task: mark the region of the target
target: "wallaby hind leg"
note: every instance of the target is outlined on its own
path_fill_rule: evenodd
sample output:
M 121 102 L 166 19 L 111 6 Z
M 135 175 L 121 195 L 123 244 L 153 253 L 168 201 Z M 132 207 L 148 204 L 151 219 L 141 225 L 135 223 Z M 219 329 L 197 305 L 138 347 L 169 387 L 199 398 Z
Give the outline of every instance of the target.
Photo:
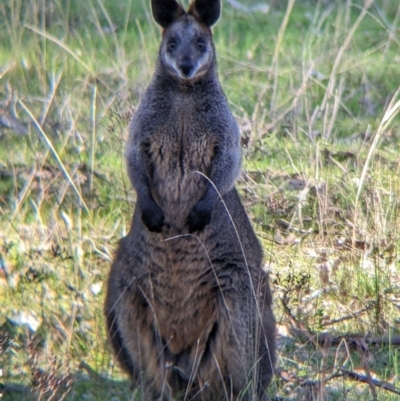
M 130 356 L 128 351 L 125 346 L 119 329 L 115 312 L 115 304 L 112 298 L 109 293 L 107 298 L 105 307 L 106 325 L 108 332 L 108 338 L 109 338 L 116 357 L 122 369 L 130 375 L 134 380 L 138 378 L 134 366 L 133 362 Z
M 116 357 L 122 369 L 130 375 L 133 383 L 140 391 L 142 400 L 151 401 L 171 401 L 171 392 L 165 372 L 160 366 L 160 349 L 154 340 L 156 336 L 151 327 L 140 328 L 140 330 L 132 330 L 129 340 L 125 337 L 123 337 L 118 323 L 117 313 L 114 312 L 115 304 L 111 296 L 108 296 L 106 300 L 106 306 L 105 310 L 108 335 Z M 146 367 L 140 365 L 141 356 L 145 359 L 146 365 L 151 365 Z M 151 370 L 153 374 L 149 375 L 152 379 L 146 376 L 146 369 Z M 147 344 L 142 346 L 134 346 L 133 343 L 142 343 L 142 342 Z M 133 363 L 132 352 L 137 353 Z M 148 346 L 150 341 L 154 346 Z M 123 299 L 123 295 L 119 298 Z
M 276 323 L 269 303 L 268 305 L 263 305 L 260 312 L 263 319 L 261 331 L 259 336 L 258 361 L 258 372 L 259 378 L 257 382 L 257 395 L 259 401 L 267 401 L 268 397 L 266 393 L 266 390 L 270 383 L 274 375 L 275 357 L 275 331 Z
M 140 389 L 141 393 L 141 399 L 147 401 L 171 401 L 171 391 L 167 377 L 164 372 L 154 373 L 154 376 L 159 379 L 157 380 L 150 381 L 144 377 L 133 363 L 131 358 L 121 339 L 117 326 L 114 321 L 110 326 L 110 339 L 114 349 L 116 356 L 121 367 L 125 371 L 131 376 L 132 381 L 136 388 Z M 154 359 L 156 359 L 156 355 L 154 355 Z M 164 379 L 160 378 L 164 376 Z
M 118 317 L 121 306 L 120 302 L 121 298 L 121 272 L 124 268 L 124 255 L 126 239 L 124 237 L 120 242 L 116 256 L 113 262 L 107 283 L 107 290 L 104 308 L 104 312 L 106 323 L 107 334 L 116 357 L 122 369 L 127 373 L 135 380 L 138 376 L 137 368 L 132 359 L 123 336 Z

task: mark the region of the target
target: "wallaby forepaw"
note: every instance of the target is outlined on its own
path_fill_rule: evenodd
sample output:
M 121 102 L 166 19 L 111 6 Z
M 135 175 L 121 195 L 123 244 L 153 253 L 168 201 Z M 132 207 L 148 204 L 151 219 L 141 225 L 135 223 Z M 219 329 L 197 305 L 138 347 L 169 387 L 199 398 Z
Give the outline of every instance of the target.
M 189 214 L 187 220 L 187 224 L 190 234 L 197 231 L 201 231 L 210 223 L 211 217 L 212 208 L 202 205 L 199 201 L 193 208 Z
M 149 231 L 154 232 L 161 232 L 164 225 L 165 216 L 162 210 L 158 205 L 154 203 L 155 204 L 142 210 L 142 220 L 144 224 L 145 224 Z

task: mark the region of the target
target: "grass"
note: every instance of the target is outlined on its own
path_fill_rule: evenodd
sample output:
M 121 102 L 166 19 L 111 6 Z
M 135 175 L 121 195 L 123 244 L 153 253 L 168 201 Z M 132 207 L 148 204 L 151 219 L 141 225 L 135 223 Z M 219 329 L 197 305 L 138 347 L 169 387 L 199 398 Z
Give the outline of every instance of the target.
M 269 14 L 242 12 L 224 2 L 223 15 L 214 32 L 220 79 L 243 134 L 244 167 L 239 185 L 242 197 L 264 247 L 266 268 L 270 270 L 279 335 L 278 372 L 270 391 L 292 400 L 398 400 L 389 386 L 399 388 L 400 276 L 400 190 L 399 85 L 400 9 L 396 0 L 358 2 L 340 0 L 333 2 L 289 1 L 287 7 L 271 1 Z M 102 310 L 105 283 L 114 246 L 129 227 L 135 197 L 128 181 L 123 158 L 127 122 L 152 76 L 160 34 L 151 17 L 148 1 L 80 1 L 13 0 L 0 3 L 0 120 L 0 124 L 13 126 L 0 131 L 0 301 L 1 390 L 5 400 L 131 400 L 138 396 L 115 364 L 107 345 Z

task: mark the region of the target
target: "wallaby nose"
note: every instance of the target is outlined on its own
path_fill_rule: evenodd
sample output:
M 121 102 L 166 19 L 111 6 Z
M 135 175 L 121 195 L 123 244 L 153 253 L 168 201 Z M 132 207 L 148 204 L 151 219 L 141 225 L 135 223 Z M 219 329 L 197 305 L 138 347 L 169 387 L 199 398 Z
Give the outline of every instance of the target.
M 189 60 L 182 60 L 179 64 L 179 68 L 184 76 L 187 77 L 189 77 L 194 67 L 193 63 Z

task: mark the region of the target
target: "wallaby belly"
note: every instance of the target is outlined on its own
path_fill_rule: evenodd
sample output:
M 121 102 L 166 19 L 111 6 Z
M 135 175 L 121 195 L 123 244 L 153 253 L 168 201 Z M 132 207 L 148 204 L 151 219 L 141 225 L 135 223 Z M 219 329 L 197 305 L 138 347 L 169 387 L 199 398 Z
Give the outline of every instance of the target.
M 194 346 L 199 342 L 205 342 L 213 324 L 216 318 L 216 278 L 206 252 L 198 238 L 191 236 L 178 236 L 167 237 L 156 244 L 147 243 L 148 248 L 153 250 L 148 268 L 150 272 L 151 286 L 151 297 L 159 331 L 162 337 L 166 342 L 169 350 L 174 354 L 178 354 L 184 350 Z

